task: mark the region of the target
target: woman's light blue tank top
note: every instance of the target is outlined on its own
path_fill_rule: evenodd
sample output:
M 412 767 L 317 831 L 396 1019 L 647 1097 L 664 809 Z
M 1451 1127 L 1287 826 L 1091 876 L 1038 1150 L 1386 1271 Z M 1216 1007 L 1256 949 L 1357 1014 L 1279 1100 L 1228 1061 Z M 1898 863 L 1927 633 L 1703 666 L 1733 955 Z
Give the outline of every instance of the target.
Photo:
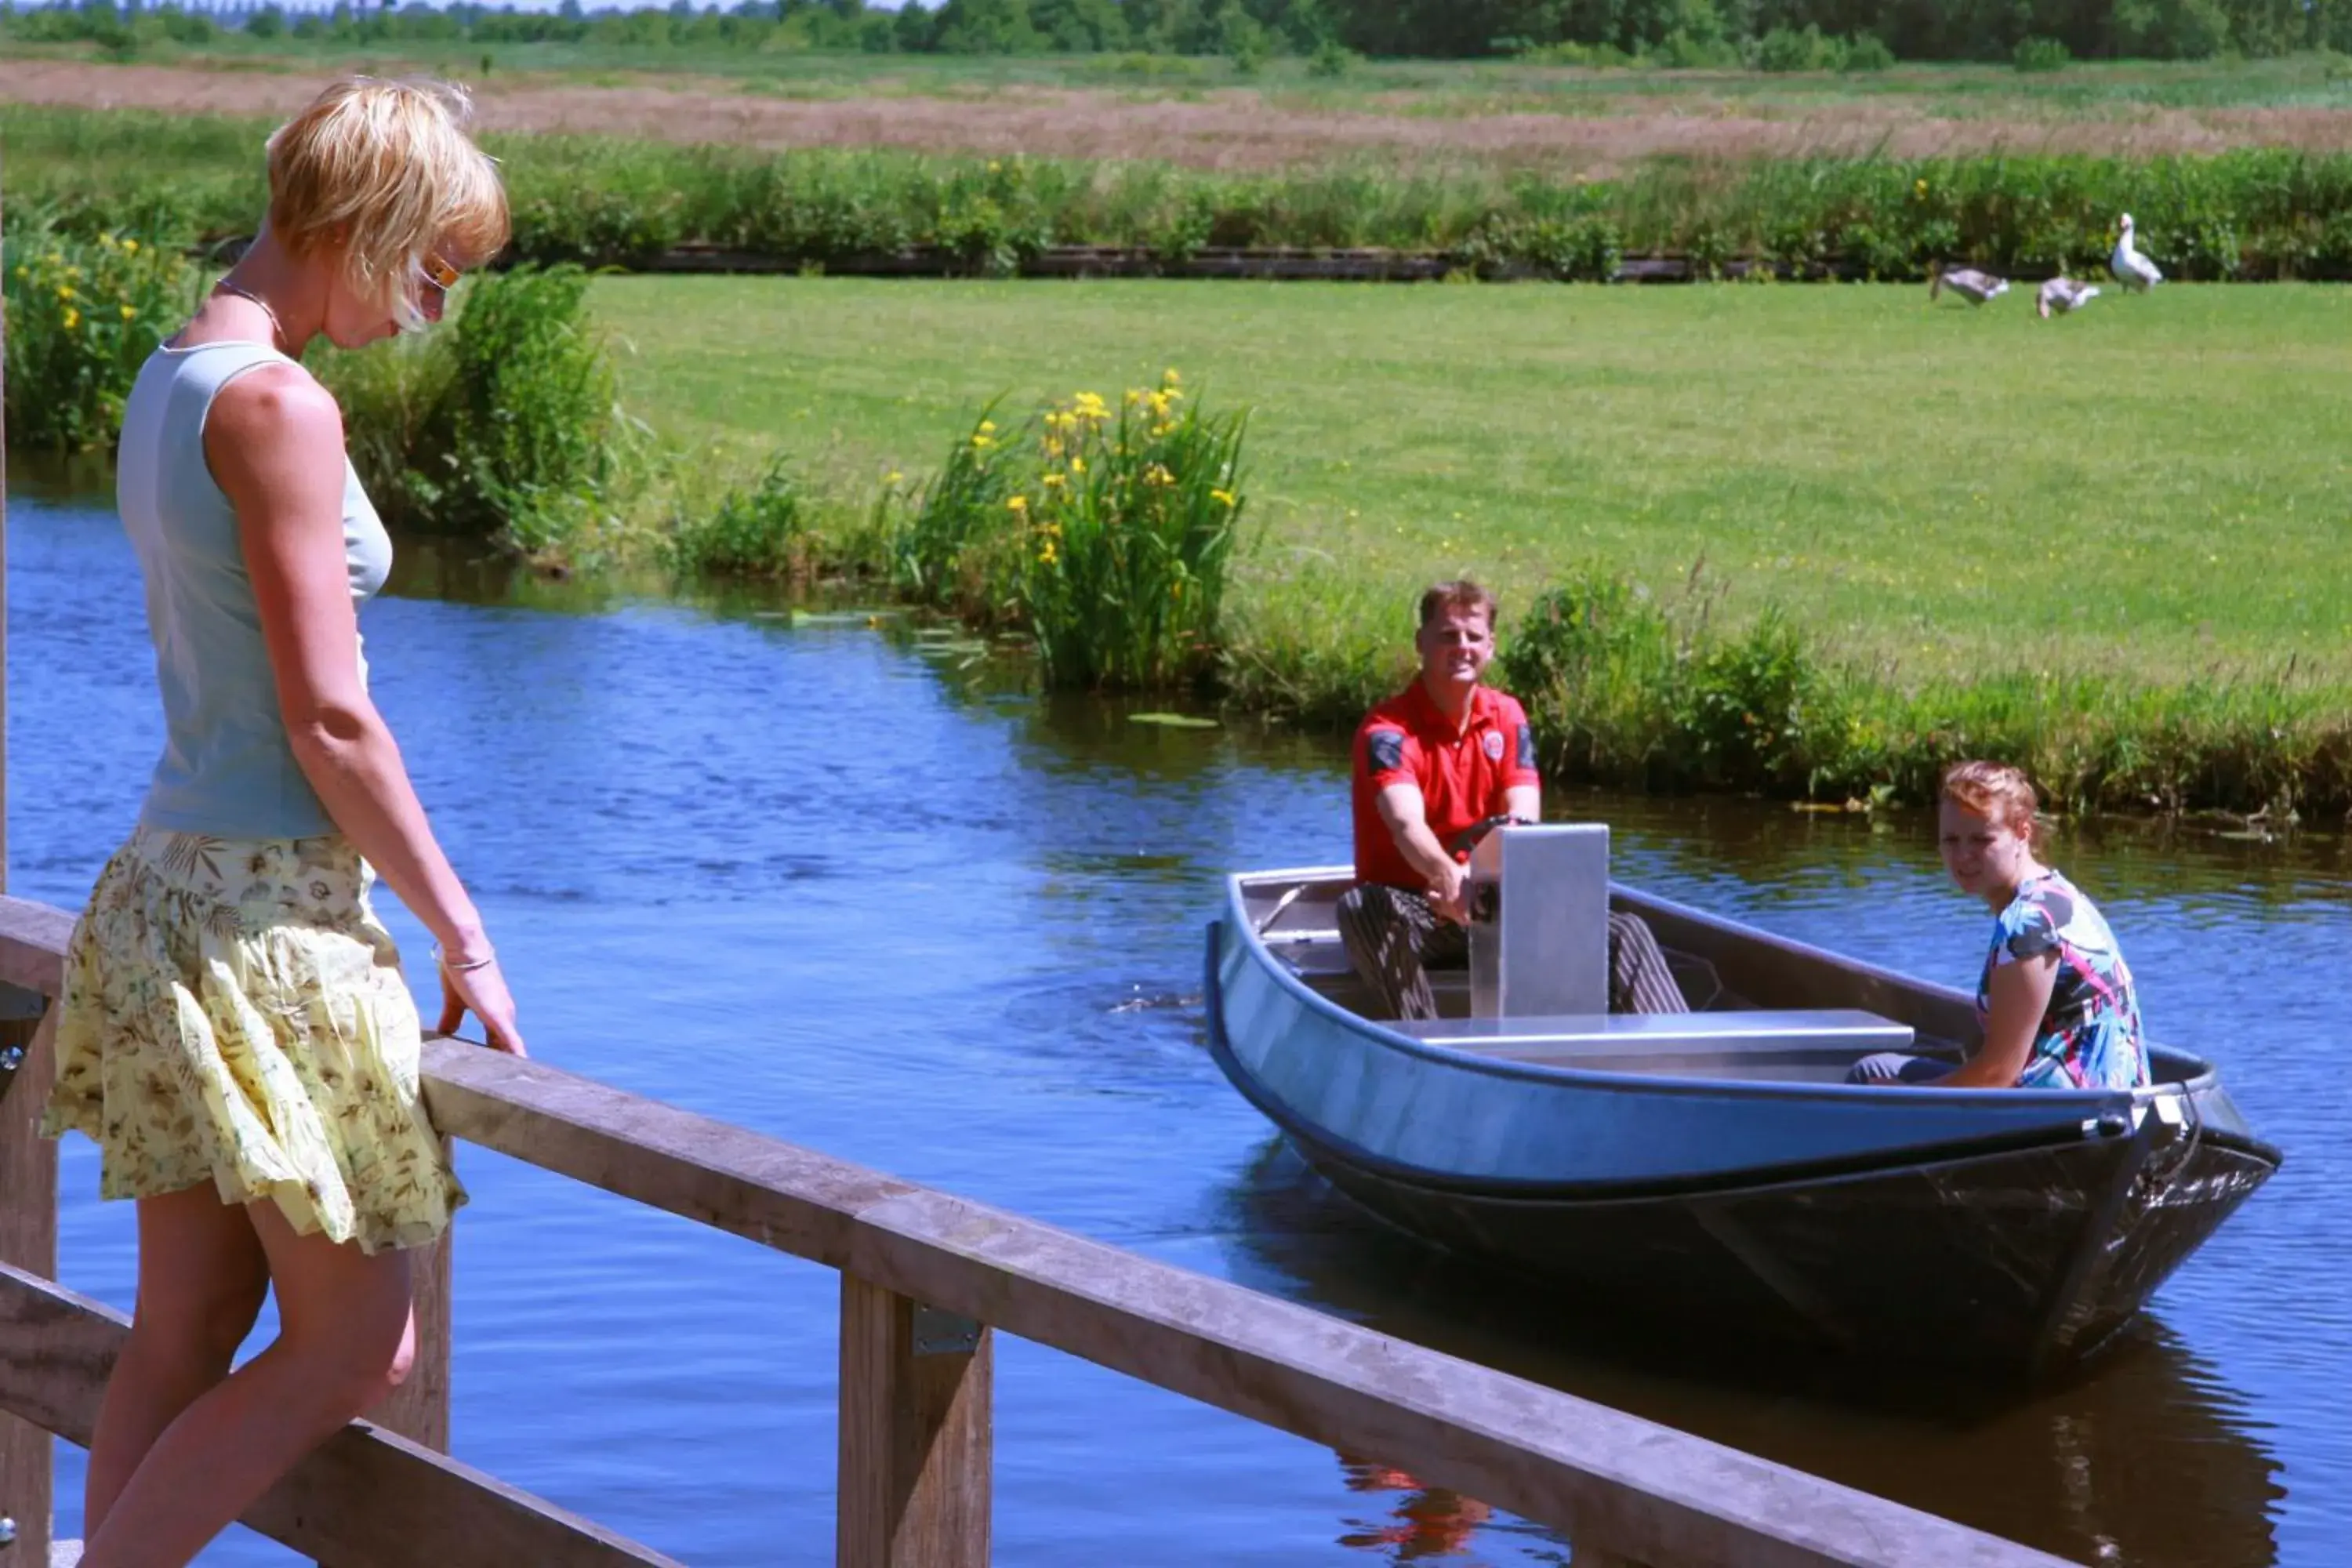
M 166 742 L 142 812 L 142 824 L 163 829 L 241 838 L 303 837 L 333 832 L 333 824 L 298 764 L 289 744 L 233 508 L 211 474 L 204 450 L 204 428 L 214 397 L 234 377 L 264 365 L 294 363 L 268 345 L 242 341 L 158 349 L 142 368 L 126 405 L 118 463 L 118 507 L 141 563 L 166 727 Z M 353 601 L 362 603 L 382 587 L 391 564 L 391 542 L 347 458 L 341 525 Z

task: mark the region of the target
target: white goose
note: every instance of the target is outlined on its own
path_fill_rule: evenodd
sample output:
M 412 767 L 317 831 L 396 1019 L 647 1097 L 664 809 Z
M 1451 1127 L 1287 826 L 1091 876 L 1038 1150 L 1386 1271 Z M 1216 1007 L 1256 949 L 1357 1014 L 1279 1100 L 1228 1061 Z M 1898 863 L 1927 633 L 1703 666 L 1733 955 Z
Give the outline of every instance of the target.
M 2060 276 L 2052 278 L 2041 285 L 2037 297 L 2037 313 L 2045 321 L 2053 313 L 2065 314 L 2079 309 L 2103 291 L 2098 286 Z
M 2007 279 L 1972 268 L 1945 270 L 1938 262 L 1931 269 L 1930 300 L 1935 300 L 1942 289 L 1948 289 L 1970 301 L 1971 305 L 1979 305 L 2006 292 L 2010 287 Z
M 2143 293 L 2164 279 L 2158 266 L 2138 251 L 2136 246 L 2134 221 L 2126 212 L 2120 218 L 2120 237 L 2109 260 L 2109 270 L 2116 280 L 2130 290 Z

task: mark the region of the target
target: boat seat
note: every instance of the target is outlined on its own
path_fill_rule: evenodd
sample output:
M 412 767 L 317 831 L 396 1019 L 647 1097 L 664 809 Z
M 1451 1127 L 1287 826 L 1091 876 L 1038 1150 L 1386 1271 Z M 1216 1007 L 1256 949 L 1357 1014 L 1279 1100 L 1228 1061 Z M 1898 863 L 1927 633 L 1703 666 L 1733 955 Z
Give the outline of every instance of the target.
M 1855 1059 L 1875 1051 L 1915 1049 L 1913 1028 L 1861 1009 L 1721 1011 L 1654 1015 L 1607 1015 L 1394 1021 L 1384 1026 L 1427 1044 L 1502 1060 L 1649 1076 L 1799 1081 L 1840 1081 Z

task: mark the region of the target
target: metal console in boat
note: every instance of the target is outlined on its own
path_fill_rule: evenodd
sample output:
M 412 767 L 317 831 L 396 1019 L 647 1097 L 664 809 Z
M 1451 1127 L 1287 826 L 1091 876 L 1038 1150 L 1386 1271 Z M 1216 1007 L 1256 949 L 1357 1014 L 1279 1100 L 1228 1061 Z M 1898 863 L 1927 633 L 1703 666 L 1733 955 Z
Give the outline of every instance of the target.
M 1376 1019 L 1338 941 L 1335 902 L 1353 879 L 1344 867 L 1235 875 L 1209 940 L 1207 996 L 1213 1053 L 1231 1079 L 1335 1185 L 1423 1239 L 1591 1290 L 1747 1332 L 1791 1335 L 1853 1349 L 2037 1371 L 2086 1353 L 2135 1315 L 2150 1292 L 2277 1166 L 2278 1152 L 2255 1138 L 2205 1061 L 2159 1046 L 2152 1050 L 2158 1082 L 2141 1090 L 1931 1089 L 1845 1084 L 1845 1071 L 1860 1055 L 1893 1047 L 1953 1055 L 1975 1038 L 1972 1001 L 1957 993 L 1608 883 L 1552 889 L 1646 918 L 1696 1012 L 1653 1018 L 1588 1013 L 1468 1016 L 1484 995 L 1465 974 L 1438 987 L 1442 1019 L 1408 1025 Z M 1491 837 L 1490 877 L 1518 855 L 1546 830 L 1507 828 Z M 1522 910 L 1489 900 L 1502 939 Z

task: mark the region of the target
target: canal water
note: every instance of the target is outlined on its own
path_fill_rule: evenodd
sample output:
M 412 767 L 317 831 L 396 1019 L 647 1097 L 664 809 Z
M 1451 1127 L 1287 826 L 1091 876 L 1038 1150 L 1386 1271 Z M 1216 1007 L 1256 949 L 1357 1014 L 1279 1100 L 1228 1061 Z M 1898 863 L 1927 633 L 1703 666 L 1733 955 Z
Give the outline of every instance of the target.
M 2152 1031 L 2216 1057 L 2253 1125 L 2289 1152 L 2284 1171 L 2162 1291 L 2145 1323 L 2085 1373 L 2031 1395 L 1963 1392 L 1723 1347 L 1698 1334 L 1633 1338 L 1571 1301 L 1477 1276 L 1389 1235 L 1307 1176 L 1209 1061 L 1199 1005 L 1202 931 L 1227 868 L 1345 859 L 1348 836 L 1340 750 L 1328 740 L 1138 724 L 1111 705 L 1025 696 L 953 645 L 755 603 L 644 602 L 565 584 L 509 584 L 416 549 L 365 623 L 375 687 L 446 844 L 484 907 L 542 1060 L 1525 1374 L 2085 1562 L 2173 1565 L 2336 1564 L 2352 1556 L 2352 1209 L 2345 1080 L 2352 857 L 2337 823 L 2281 843 L 2135 823 L 2061 834 L 2057 859 L 2109 909 L 2141 979 Z M 835 1454 L 835 1275 L 469 1148 L 457 1259 L 454 1445 L 464 1458 L 699 1565 L 830 1562 Z M 997 1382 L 997 1556 L 1007 1564 L 1564 1563 L 1564 1542 L 1388 1469 L 1259 1427 L 1028 1343 L 1003 1342 Z M 9 846 L 13 892 L 75 907 L 131 820 L 159 734 L 132 556 L 106 510 L 23 492 L 9 506 Z M 1924 818 L 1824 817 L 1758 803 L 1553 796 L 1554 810 L 1611 822 L 1622 878 L 1808 941 L 1960 984 L 1973 976 L 1985 917 L 1942 884 Z M 63 1273 L 70 1284 L 127 1308 L 134 1273 L 130 1209 L 97 1202 L 95 1152 L 78 1140 L 64 1153 Z M 240 1532 L 203 1561 L 279 1564 L 289 1554 Z M 60 1447 L 60 1526 L 78 1534 L 79 1450 Z M 387 906 L 408 952 L 425 952 L 417 926 Z

